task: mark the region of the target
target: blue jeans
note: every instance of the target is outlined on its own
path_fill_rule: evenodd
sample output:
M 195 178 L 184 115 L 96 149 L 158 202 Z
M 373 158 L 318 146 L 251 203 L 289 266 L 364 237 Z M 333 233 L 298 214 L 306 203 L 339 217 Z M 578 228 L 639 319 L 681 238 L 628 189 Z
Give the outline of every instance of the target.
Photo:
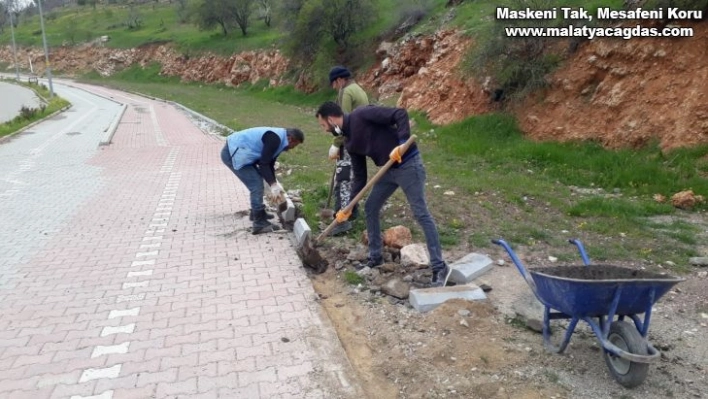
M 428 209 L 425 197 L 425 187 L 426 173 L 420 155 L 416 155 L 398 167 L 389 169 L 374 186 L 366 201 L 365 208 L 367 232 L 369 243 L 369 256 L 373 259 L 378 259 L 382 257 L 382 249 L 383 245 L 380 222 L 381 210 L 386 201 L 398 187 L 402 189 L 413 212 L 415 219 L 421 227 L 425 236 L 427 248 L 430 256 L 431 266 L 434 271 L 440 270 L 445 267 L 436 224 Z
M 264 188 L 263 179 L 258 169 L 253 165 L 248 165 L 238 170 L 234 169 L 231 154 L 227 144 L 226 143 L 221 152 L 221 159 L 224 164 L 240 179 L 250 192 L 250 198 L 251 208 L 254 213 L 264 210 L 265 206 L 263 202 Z

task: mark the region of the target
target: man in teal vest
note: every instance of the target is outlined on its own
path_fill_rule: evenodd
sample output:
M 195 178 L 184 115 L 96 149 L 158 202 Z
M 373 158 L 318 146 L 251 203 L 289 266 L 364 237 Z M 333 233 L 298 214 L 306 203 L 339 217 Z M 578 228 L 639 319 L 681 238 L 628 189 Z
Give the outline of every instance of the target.
M 339 211 L 348 205 L 352 198 L 351 191 L 351 162 L 350 157 L 344 146 L 344 137 L 338 136 L 334 138 L 329 151 L 329 159 L 335 161 L 336 165 L 334 193 L 335 203 L 335 211 Z M 361 86 L 355 82 L 350 71 L 346 68 L 342 66 L 335 66 L 330 70 L 329 75 L 330 86 L 334 89 L 338 91 L 337 102 L 345 113 L 350 113 L 355 109 L 369 104 L 368 96 Z M 352 228 L 351 222 L 347 221 L 339 224 L 332 230 L 331 234 L 336 235 L 345 233 Z M 355 209 L 353 219 L 357 214 L 359 209 Z
M 294 148 L 304 142 L 304 135 L 301 130 L 293 128 L 263 127 L 256 127 L 234 132 L 227 137 L 221 153 L 222 162 L 243 182 L 250 192 L 251 211 L 250 216 L 253 223 L 253 234 L 259 234 L 272 232 L 281 228 L 267 220 L 274 217 L 266 213 L 263 198 L 265 189 L 263 182 L 269 187 L 267 195 L 272 202 L 277 203 L 284 201 L 284 189 L 275 177 L 275 163 L 279 155 L 283 152 Z

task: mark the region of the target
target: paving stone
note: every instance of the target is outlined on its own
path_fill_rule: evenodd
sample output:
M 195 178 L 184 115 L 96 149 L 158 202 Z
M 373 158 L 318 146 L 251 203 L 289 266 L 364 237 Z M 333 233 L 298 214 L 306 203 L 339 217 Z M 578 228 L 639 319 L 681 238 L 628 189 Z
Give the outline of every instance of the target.
M 294 204 L 290 198 L 286 198 L 286 208 L 280 214 L 284 222 L 289 223 L 295 221 L 296 211 L 295 205 Z
M 473 281 L 494 267 L 494 264 L 492 259 L 485 255 L 476 253 L 470 253 L 449 265 L 451 270 L 449 281 L 459 284 L 465 284 Z
M 298 248 L 302 247 L 306 239 L 311 236 L 311 229 L 307 223 L 303 218 L 298 218 L 295 222 L 293 230 L 295 236 L 296 242 Z
M 409 301 L 414 308 L 420 312 L 427 312 L 434 309 L 448 300 L 453 299 L 478 300 L 485 300 L 487 297 L 481 288 L 473 284 L 460 285 L 443 287 L 437 287 L 411 290 L 409 294 Z

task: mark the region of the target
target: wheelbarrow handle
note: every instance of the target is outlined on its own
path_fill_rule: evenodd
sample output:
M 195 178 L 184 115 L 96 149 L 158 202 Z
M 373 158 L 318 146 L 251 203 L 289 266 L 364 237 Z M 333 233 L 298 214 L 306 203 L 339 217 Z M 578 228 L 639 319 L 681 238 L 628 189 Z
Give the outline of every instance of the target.
M 585 250 L 583 245 L 579 239 L 574 238 L 567 241 L 570 243 L 576 245 L 580 253 L 580 255 L 583 261 L 586 266 L 590 265 L 590 261 Z
M 492 243 L 502 246 L 507 252 L 520 273 L 532 290 L 536 296 L 540 301 L 540 297 L 537 292 L 536 285 L 534 281 L 519 258 L 517 256 L 511 248 L 507 242 L 502 239 L 493 239 Z
M 378 171 L 349 203 L 345 208 L 340 211 L 345 213 L 351 213 L 354 207 L 362 198 L 381 178 L 393 165 L 396 162 L 390 158 L 384 165 L 380 167 Z M 315 239 L 315 243 L 319 242 L 331 232 L 338 223 L 336 219 L 330 223 L 330 225 Z M 402 155 L 406 153 L 410 147 L 416 140 L 417 136 L 411 135 L 405 143 L 401 144 L 400 152 Z

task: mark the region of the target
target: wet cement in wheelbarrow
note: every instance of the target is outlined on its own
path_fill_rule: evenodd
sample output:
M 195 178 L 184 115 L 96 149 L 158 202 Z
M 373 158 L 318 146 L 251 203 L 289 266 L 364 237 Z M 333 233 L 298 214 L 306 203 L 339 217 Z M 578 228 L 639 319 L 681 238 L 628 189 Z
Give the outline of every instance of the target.
M 674 277 L 651 272 L 610 265 L 591 265 L 587 266 L 559 266 L 536 268 L 531 269 L 532 272 L 544 274 L 557 277 L 584 280 L 633 280 L 640 279 L 644 280 L 669 279 L 674 279 Z

